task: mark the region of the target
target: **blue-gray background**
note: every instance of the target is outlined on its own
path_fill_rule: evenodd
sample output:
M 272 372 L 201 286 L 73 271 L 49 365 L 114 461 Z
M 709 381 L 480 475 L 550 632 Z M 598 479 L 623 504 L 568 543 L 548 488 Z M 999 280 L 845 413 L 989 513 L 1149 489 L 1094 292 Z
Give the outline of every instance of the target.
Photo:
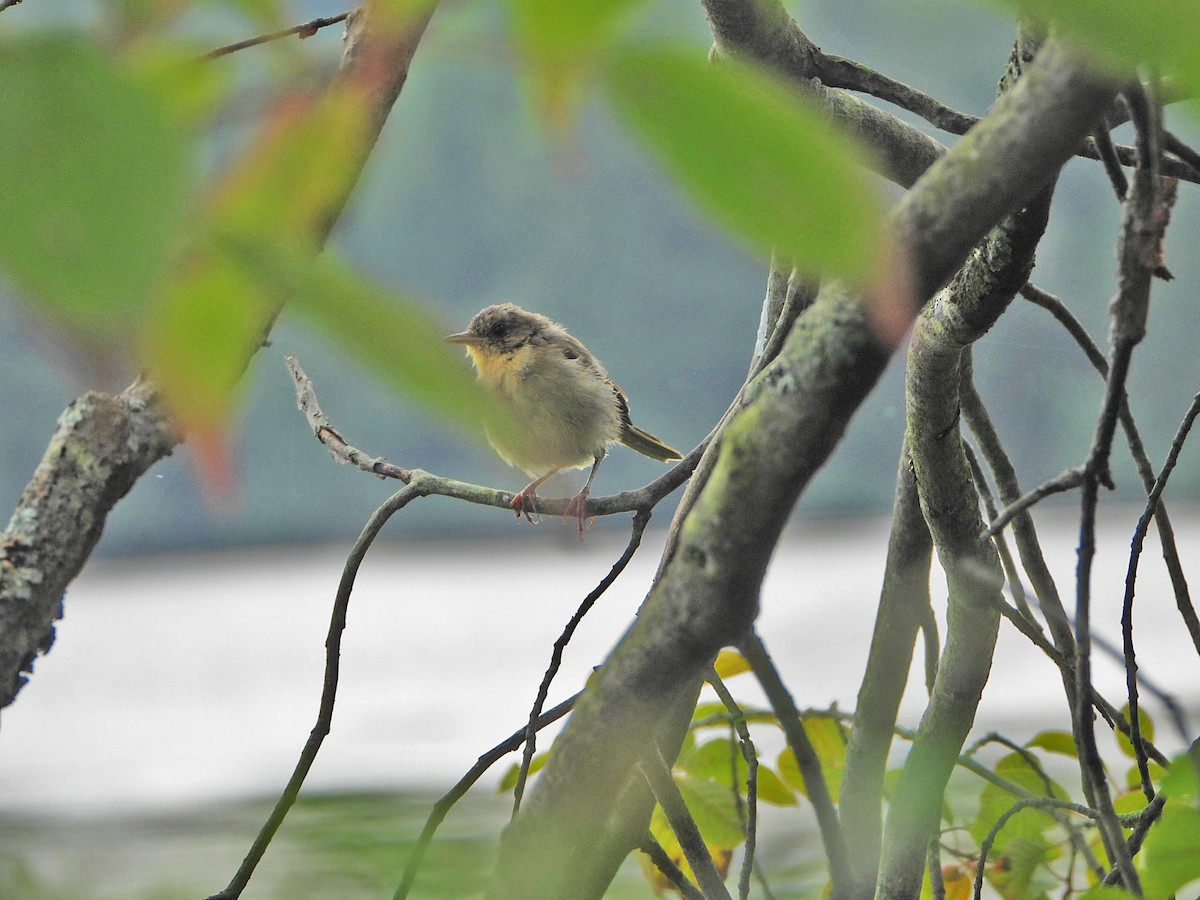
M 709 224 L 632 142 L 600 99 L 587 104 L 569 152 L 550 150 L 513 74 L 502 20 L 493 6 L 473 2 L 440 9 L 419 51 L 408 83 L 333 241 L 335 250 L 377 281 L 425 298 L 453 331 L 485 304 L 509 299 L 562 321 L 591 347 L 631 396 L 636 422 L 680 448 L 690 447 L 706 433 L 740 383 L 754 336 L 767 266 Z M 237 503 L 206 499 L 185 449 L 153 468 L 111 517 L 100 552 L 118 554 L 350 537 L 393 486 L 331 463 L 296 411 L 282 357 L 295 351 L 315 381 L 326 411 L 347 437 L 366 451 L 443 474 L 516 489 L 523 477 L 443 423 L 417 412 L 356 365 L 353 352 L 334 347 L 286 316 L 248 374 L 246 403 L 232 434 L 240 487 Z M 1008 50 L 1013 26 L 985 7 L 958 2 L 814 2 L 788 6 L 824 50 L 859 60 L 974 114 L 986 111 Z M 1099 381 L 1050 316 L 1019 301 L 977 350 L 976 376 L 1028 487 L 1084 459 L 1100 397 Z M 70 399 L 89 387 L 120 389 L 124 379 L 91 371 L 0 288 L 0 511 L 12 508 L 45 447 L 54 419 Z M 1150 337 L 1136 358 L 1131 395 L 1153 459 L 1160 462 L 1187 401 L 1200 384 L 1196 351 L 1196 187 L 1184 184 L 1166 249 L 1178 282 L 1156 287 Z M 1112 294 L 1118 207 L 1097 163 L 1074 161 L 1063 178 L 1034 279 L 1063 297 L 1103 344 L 1106 305 Z M 901 353 L 802 502 L 801 516 L 878 512 L 889 508 L 903 416 Z M 409 536 L 496 535 L 516 526 L 500 512 L 433 500 L 391 525 Z M 228 110 L 208 153 L 215 166 L 255 125 L 262 106 L 263 65 L 272 52 L 259 48 L 216 64 L 235 68 L 246 89 Z M 650 5 L 641 27 L 671 33 L 702 54 L 710 39 L 699 3 L 671 0 Z M 97 5 L 83 2 L 16 6 L 0 19 L 0 32 L 54 23 L 94 22 Z M 597 487 L 603 494 L 631 487 L 661 472 L 659 465 L 619 449 L 606 462 Z M 244 36 L 245 28 L 215 13 L 190 23 L 199 45 L 215 45 Z M 301 44 L 301 52 L 332 66 L 339 50 L 335 27 Z M 1200 489 L 1200 470 L 1186 452 L 1171 493 L 1194 498 Z M 341 11 L 325 2 L 293 4 L 295 21 Z M 1170 110 L 1170 126 L 1194 139 L 1194 110 Z M 1136 481 L 1122 456 L 1117 479 L 1129 498 L 1136 497 Z

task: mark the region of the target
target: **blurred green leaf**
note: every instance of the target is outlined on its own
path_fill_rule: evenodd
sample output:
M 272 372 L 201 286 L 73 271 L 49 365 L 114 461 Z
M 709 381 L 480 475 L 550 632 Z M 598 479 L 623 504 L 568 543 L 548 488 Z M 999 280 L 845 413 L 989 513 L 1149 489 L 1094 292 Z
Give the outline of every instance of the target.
M 861 280 L 868 275 L 874 254 L 881 245 L 880 203 L 866 176 L 861 149 L 831 126 L 826 117 L 804 101 L 798 91 L 750 64 L 724 57 L 712 67 L 701 53 L 655 47 L 619 51 L 606 70 L 605 81 L 616 107 L 664 165 L 716 221 L 746 240 L 766 257 L 774 250 L 805 269 Z
M 520 768 L 520 763 L 513 763 L 503 775 L 498 788 L 498 793 L 505 793 L 513 790 L 517 784 Z M 531 776 L 542 770 L 549 758 L 550 751 L 545 751 L 534 756 L 530 763 L 529 774 Z
M 1050 730 L 1040 732 L 1024 745 L 1029 748 L 1039 748 L 1074 758 L 1078 758 L 1078 750 L 1073 737 L 1069 732 Z
M 579 88 L 601 55 L 620 32 L 620 25 L 630 11 L 644 0 L 591 0 L 563 3 L 558 0 L 510 0 L 515 39 L 531 76 L 533 93 L 540 109 L 552 124 L 561 125 L 568 114 Z
M 693 713 L 693 727 L 702 720 L 715 719 L 708 723 L 706 727 L 728 727 L 730 719 L 728 710 L 722 702 L 718 701 L 698 703 Z M 778 724 L 775 714 L 769 710 L 753 708 L 743 708 L 742 713 L 747 723 Z
M 1054 23 L 1061 34 L 1091 49 L 1103 63 L 1113 67 L 1127 69 L 1146 63 L 1156 66 L 1165 74 L 1181 77 L 1194 89 L 1200 85 L 1200 42 L 1195 38 L 1200 32 L 1200 5 L 1193 0 L 1143 0 L 1135 4 L 1122 0 L 1090 0 L 1084 3 L 1067 0 L 991 0 L 995 5 L 1003 5 L 1043 23 Z
M 354 85 L 342 85 L 317 101 L 304 94 L 287 95 L 267 118 L 258 137 L 213 192 L 202 227 L 227 242 L 219 247 L 195 241 L 186 260 L 177 265 L 175 281 L 164 288 L 151 312 L 140 321 L 143 362 L 156 376 L 175 421 L 187 432 L 217 432 L 227 424 L 234 397 L 234 389 L 249 360 L 265 338 L 274 317 L 295 286 L 295 277 L 315 250 L 349 190 L 366 142 L 366 119 L 362 105 L 352 102 Z M 235 246 L 242 248 L 236 260 L 228 254 Z
M 683 772 L 694 778 L 712 780 L 726 786 L 733 785 L 733 774 L 736 766 L 738 784 L 743 784 L 746 775 L 747 765 L 736 742 L 728 738 L 715 738 L 691 748 L 677 758 L 674 768 L 677 772 Z
M 845 765 L 846 743 L 841 724 L 836 719 L 826 716 L 808 716 L 803 719 L 803 726 L 818 757 L 826 785 L 834 803 L 838 802 Z M 779 774 L 785 782 L 798 790 L 807 797 L 808 791 L 793 752 L 789 746 L 778 757 Z
M 745 839 L 732 790 L 728 787 L 707 779 L 676 775 L 675 779 L 681 794 L 706 844 L 712 847 L 730 849 L 737 846 Z
M 997 853 L 1004 854 L 1009 841 L 1021 839 L 1028 846 L 1041 846 L 1041 833 L 1055 825 L 1054 819 L 1045 811 L 1026 807 L 1010 818 L 997 837 L 995 845 Z M 975 841 L 981 844 L 997 821 L 1020 799 L 997 785 L 986 782 L 980 793 L 978 814 L 970 826 L 970 832 Z M 1040 796 L 1047 795 L 1046 780 L 1021 753 L 1011 753 L 1000 759 L 995 766 L 996 773 Z M 1066 800 L 1069 796 L 1062 787 L 1050 781 L 1053 797 Z
M 418 301 L 375 287 L 326 254 L 317 259 L 267 243 L 238 245 L 238 259 L 265 285 L 292 298 L 292 308 L 352 355 L 359 363 L 401 390 L 408 398 L 453 421 L 474 435 L 485 425 L 492 430 L 515 426 L 498 418 L 503 410 L 489 401 L 455 348 L 443 340 L 449 330 Z
M 1200 795 L 1200 779 L 1197 769 L 1200 764 L 1200 758 L 1194 759 L 1186 753 L 1178 756 L 1173 760 L 1167 773 L 1161 783 L 1161 789 L 1170 798 L 1194 798 Z
M 154 94 L 178 126 L 186 128 L 203 125 L 228 95 L 231 84 L 228 69 L 200 58 L 201 49 L 195 47 L 156 41 L 139 44 L 132 48 L 127 58 L 130 71 Z
M 1138 721 L 1142 737 L 1148 741 L 1153 741 L 1155 732 L 1153 720 L 1144 707 L 1138 706 Z M 1116 731 L 1115 735 L 1118 747 L 1124 755 L 1130 758 L 1136 758 L 1136 754 L 1129 738 L 1120 731 Z M 1121 709 L 1122 714 L 1128 722 L 1130 710 L 1128 702 Z
M 1135 896 L 1123 888 L 1112 886 L 1096 885 L 1079 894 L 1075 895 L 1075 900 L 1135 900 Z
M 94 341 L 122 339 L 164 277 L 170 251 L 180 235 L 185 209 L 187 154 L 180 134 L 156 96 L 121 67 L 117 58 L 80 38 L 61 35 L 38 35 L 0 42 L 0 168 L 5 174 L 0 196 L 0 263 L 16 287 L 28 294 L 39 310 Z
M 777 806 L 797 806 L 799 802 L 795 794 L 773 770 L 760 763 L 757 772 L 757 792 L 759 800 Z
M 1190 806 L 1177 803 L 1169 803 L 1164 807 L 1161 819 L 1150 830 L 1142 850 L 1142 885 L 1147 897 L 1166 897 L 1190 881 L 1200 878 L 1200 811 Z

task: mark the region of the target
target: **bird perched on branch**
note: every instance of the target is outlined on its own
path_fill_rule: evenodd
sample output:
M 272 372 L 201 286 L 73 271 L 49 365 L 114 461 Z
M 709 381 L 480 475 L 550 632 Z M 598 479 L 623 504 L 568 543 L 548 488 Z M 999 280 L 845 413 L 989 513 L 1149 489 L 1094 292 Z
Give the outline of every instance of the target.
M 631 423 L 627 398 L 585 346 L 558 324 L 543 316 L 506 303 L 487 307 L 474 316 L 466 330 L 446 337 L 447 341 L 464 345 L 483 385 L 509 408 L 515 428 L 504 431 L 487 428 L 488 440 L 504 461 L 525 471 L 534 480 L 512 499 L 511 506 L 519 519 L 523 514 L 532 524 L 537 510 L 536 490 L 559 470 L 592 466 L 584 487 L 569 503 L 564 515 L 577 517 L 581 539 L 586 522 L 586 504 L 597 469 L 611 443 L 620 443 L 658 461 L 682 459 L 679 452 Z

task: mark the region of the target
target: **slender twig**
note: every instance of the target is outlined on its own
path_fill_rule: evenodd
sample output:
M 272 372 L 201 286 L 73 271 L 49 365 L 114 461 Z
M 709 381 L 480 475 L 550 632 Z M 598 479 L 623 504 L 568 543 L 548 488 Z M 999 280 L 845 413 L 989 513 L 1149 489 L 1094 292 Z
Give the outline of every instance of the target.
M 447 792 L 434 805 L 406 863 L 401 882 L 394 894 L 393 900 L 405 900 L 411 890 L 423 860 L 424 854 L 449 811 L 495 762 L 517 749 L 525 742 L 528 729 L 527 723 L 503 741 L 481 755 L 474 766 Z M 539 730 L 558 720 L 570 712 L 580 694 L 576 694 L 539 716 L 535 727 Z
M 651 515 L 649 510 L 637 512 L 633 519 L 630 538 L 625 550 L 598 585 L 584 599 L 553 646 L 551 660 L 546 670 L 530 713 L 526 733 L 525 746 L 514 792 L 513 817 L 519 810 L 536 747 L 536 725 L 547 697 L 550 685 L 560 667 L 563 653 L 579 624 L 597 601 L 624 570 L 637 550 Z
M 725 886 L 700 833 L 672 776 L 670 768 L 658 747 L 646 756 L 636 765 L 665 814 L 704 895 L 707 899 L 732 900 Z
M 1161 550 L 1175 594 L 1177 607 L 1190 635 L 1196 652 L 1200 655 L 1200 618 L 1193 607 L 1166 504 L 1160 501 L 1154 520 L 1160 538 Z M 1028 282 L 1022 289 L 1022 296 L 1047 310 L 1067 329 L 1102 377 L 1107 377 L 1108 365 L 1103 355 L 1086 331 L 1061 300 Z M 1140 478 L 1147 493 L 1152 489 L 1156 477 L 1127 402 L 1122 405 L 1121 423 Z
M 661 845 L 648 831 L 638 849 L 649 857 L 655 866 L 675 887 L 686 900 L 705 900 L 704 894 L 688 879 Z
M 1196 394 L 1189 406 L 1173 440 L 1163 466 L 1147 500 L 1146 506 L 1137 524 L 1132 541 L 1122 609 L 1122 635 L 1129 707 L 1130 739 L 1135 753 L 1144 794 L 1149 802 L 1155 797 L 1142 737 L 1138 712 L 1138 688 L 1137 667 L 1133 637 L 1132 615 L 1138 566 L 1150 520 L 1154 515 L 1159 501 L 1177 461 L 1183 445 L 1200 410 L 1200 394 Z
M 1162 212 L 1157 173 L 1158 147 L 1158 109 L 1140 90 L 1129 90 L 1125 94 L 1138 135 L 1139 162 L 1124 207 L 1122 228 L 1118 244 L 1118 293 L 1112 304 L 1111 352 L 1104 399 L 1085 468 L 1085 477 L 1082 485 L 1075 631 L 1077 648 L 1076 669 L 1078 688 L 1074 713 L 1081 767 L 1090 781 L 1095 796 L 1089 798 L 1100 814 L 1098 820 L 1105 847 L 1126 889 L 1140 896 L 1140 880 L 1118 824 L 1096 742 L 1091 710 L 1091 569 L 1095 554 L 1095 525 L 1100 485 L 1111 488 L 1110 455 L 1134 349 L 1144 336 L 1149 303 L 1151 273 L 1159 259 L 1162 234 L 1168 218 Z
M 1167 798 L 1164 794 L 1159 794 L 1141 813 L 1127 844 L 1130 854 L 1135 855 L 1139 852 L 1151 827 L 1160 817 Z M 1104 885 L 1115 885 L 1119 877 L 1119 871 L 1114 868 L 1108 872 L 1100 882 Z
M 1033 808 L 1048 811 L 1052 809 L 1071 811 L 1095 820 L 1099 819 L 1100 815 L 1097 811 L 1077 803 L 1049 797 L 1033 797 L 1019 800 L 1003 813 L 992 827 L 981 845 L 975 877 L 973 897 L 977 900 L 981 897 L 987 858 L 1000 832 L 1011 818 L 1026 808 Z
M 1093 136 L 1093 141 L 1118 200 L 1123 201 L 1128 190 L 1128 182 L 1114 146 L 1107 123 L 1101 122 L 1097 126 Z
M 511 511 L 512 493 L 443 477 L 419 469 L 402 467 L 366 453 L 347 442 L 321 411 L 310 381 L 293 355 L 287 359 L 287 364 L 296 382 L 298 402 L 308 418 L 316 438 L 327 447 L 336 461 L 349 464 L 382 478 L 394 478 L 419 487 L 422 496 L 442 496 Z M 590 517 L 648 510 L 676 489 L 690 477 L 708 444 L 707 438 L 681 461 L 663 475 L 639 489 L 609 496 L 588 499 L 584 515 Z M 570 500 L 566 498 L 548 499 L 539 498 L 538 511 L 544 515 L 566 515 Z
M 927 855 L 927 869 L 929 874 L 931 893 L 934 900 L 946 900 L 946 888 L 941 866 L 941 849 L 940 836 L 935 836 L 930 840 Z
M 749 896 L 751 873 L 757 871 L 755 854 L 757 841 L 757 784 L 758 762 L 757 752 L 752 740 L 743 710 L 729 691 L 714 669 L 707 680 L 729 712 L 730 724 L 738 737 L 741 754 L 747 764 L 746 787 L 746 801 L 742 825 L 746 841 L 739 883 L 739 897 L 744 900 Z M 733 762 L 734 772 L 734 798 L 741 818 L 743 809 L 740 795 L 737 790 L 737 770 L 736 758 Z M 757 872 L 766 898 L 772 898 L 772 894 L 761 872 Z
M 809 800 L 813 805 L 829 865 L 832 883 L 836 886 L 849 884 L 849 867 L 845 840 L 823 773 L 820 760 L 806 733 L 793 700 L 759 636 L 752 631 L 743 641 L 739 648 L 750 664 L 773 708 L 797 761 Z
M 270 843 L 299 794 L 304 781 L 331 726 L 339 675 L 341 638 L 345 628 L 348 605 L 358 571 L 364 557 L 385 523 L 394 514 L 420 495 L 420 490 L 410 484 L 394 494 L 371 515 L 354 544 L 347 559 L 335 597 L 326 642 L 325 672 L 317 720 L 302 750 L 292 775 L 271 813 L 259 832 L 237 872 L 224 890 L 212 896 L 209 900 L 232 900 L 241 894 Z
M 1068 469 L 1054 478 L 1050 479 L 1006 506 L 989 525 L 983 536 L 992 537 L 1001 532 L 1011 521 L 1043 499 L 1054 494 L 1072 490 L 1080 486 L 1084 479 L 1083 469 Z
M 304 23 L 239 41 L 208 51 L 200 59 L 212 60 L 245 49 L 291 36 L 298 35 L 302 40 L 313 36 L 321 29 L 344 21 L 350 16 L 352 11 L 347 11 L 331 17 L 316 18 Z M 0 6 L 0 11 L 5 7 Z
M 992 537 L 1009 585 L 1009 591 L 1017 608 L 1036 625 L 1037 624 L 1027 600 L 1020 574 L 1002 531 Z M 974 451 L 969 444 L 964 441 L 963 448 L 976 490 L 983 502 L 989 521 L 994 520 L 998 515 L 994 499 L 981 466 Z
M 1165 149 L 1174 154 L 1200 174 L 1200 153 L 1184 142 L 1171 132 L 1164 129 L 1162 135 Z

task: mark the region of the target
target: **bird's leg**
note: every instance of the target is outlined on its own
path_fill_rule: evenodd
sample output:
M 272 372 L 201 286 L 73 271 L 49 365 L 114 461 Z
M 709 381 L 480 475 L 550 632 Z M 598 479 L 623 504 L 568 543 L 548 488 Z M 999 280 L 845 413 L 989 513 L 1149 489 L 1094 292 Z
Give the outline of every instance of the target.
M 520 492 L 514 496 L 510 504 L 518 520 L 523 514 L 530 524 L 538 524 L 541 518 L 534 518 L 538 515 L 536 491 L 542 484 L 560 470 L 556 468 L 533 481 Z
M 590 487 L 593 481 L 604 454 L 600 453 L 596 457 L 586 482 L 581 491 L 570 500 L 564 512 L 564 517 L 574 516 L 577 520 L 580 539 L 582 541 L 585 528 L 587 523 L 586 508 L 590 492 Z

